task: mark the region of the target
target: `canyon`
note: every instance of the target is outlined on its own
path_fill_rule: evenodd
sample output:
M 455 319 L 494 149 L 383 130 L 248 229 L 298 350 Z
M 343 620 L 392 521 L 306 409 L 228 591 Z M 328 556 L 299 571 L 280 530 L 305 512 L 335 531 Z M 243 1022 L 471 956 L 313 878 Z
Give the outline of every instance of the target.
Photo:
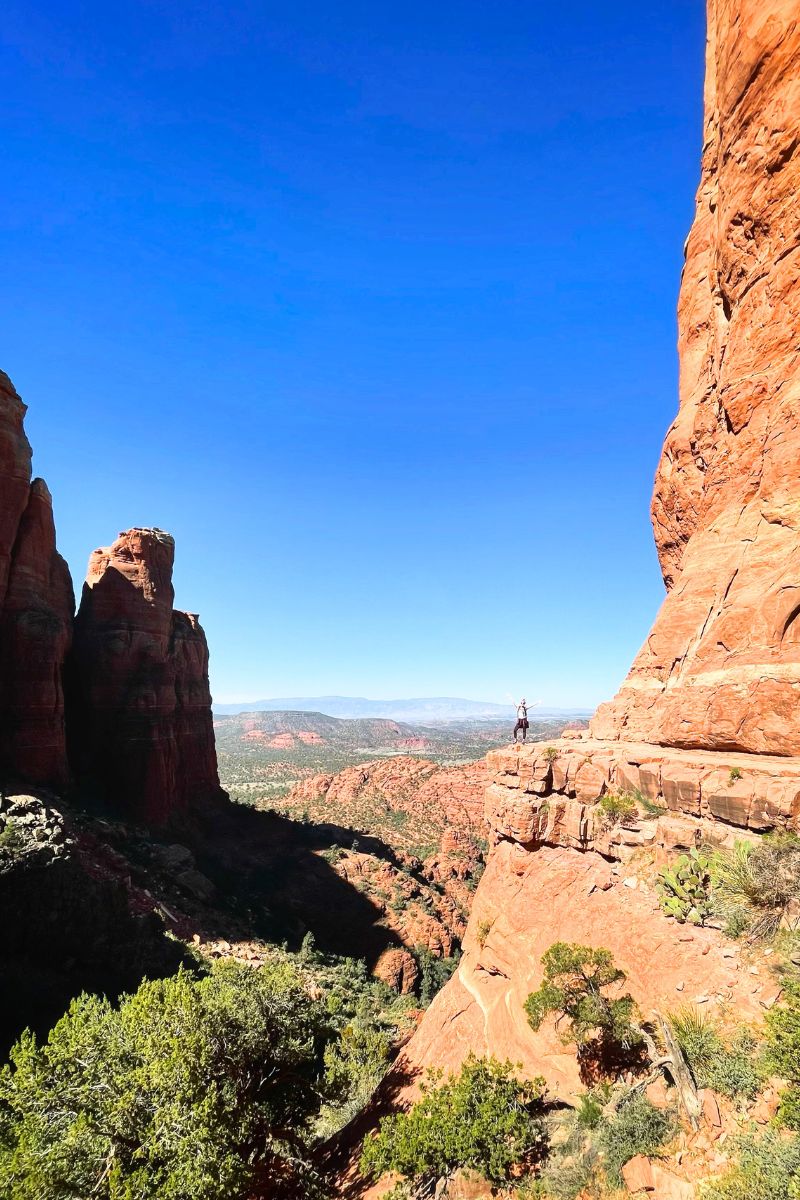
M 419 959 L 462 957 L 394 1060 L 373 1105 L 342 1140 L 350 1164 L 338 1179 L 343 1195 L 384 1195 L 391 1182 L 368 1186 L 355 1169 L 356 1143 L 381 1111 L 411 1105 L 428 1070 L 456 1071 L 470 1054 L 507 1059 L 529 1078 L 542 1077 L 551 1106 L 576 1106 L 586 1086 L 578 1056 L 551 1020 L 533 1030 L 523 1004 L 543 980 L 542 956 L 557 941 L 609 949 L 644 1017 L 682 1007 L 756 1028 L 781 1000 L 782 984 L 765 949 L 733 942 L 718 924 L 681 924 L 666 912 L 656 889 L 657 872 L 678 854 L 800 832 L 800 503 L 795 482 L 800 444 L 800 243 L 795 213 L 800 181 L 800 22 L 794 0 L 709 0 L 702 170 L 679 299 L 680 405 L 663 447 L 652 500 L 653 529 L 666 590 L 664 605 L 616 697 L 600 707 L 588 729 L 568 729 L 550 743 L 503 746 L 476 763 L 448 767 L 404 753 L 306 776 L 285 796 L 285 810 L 231 803 L 220 785 L 208 675 L 208 645 L 197 615 L 174 609 L 174 540 L 161 529 L 133 527 L 91 555 L 77 613 L 70 574 L 57 549 L 51 495 L 33 476 L 22 401 L 7 376 L 0 375 L 0 848 L 0 890 L 12 930 L 1 953 L 4 976 L 19 981 L 21 1002 L 7 1001 L 6 1025 L 18 1027 L 38 987 L 45 1028 L 77 989 L 134 987 L 143 974 L 171 974 L 190 951 L 263 966 L 276 943 L 299 952 L 359 956 L 388 985 L 407 996 L 419 985 Z M 706 1129 L 663 1164 L 644 1164 L 641 1191 L 676 1200 L 695 1195 L 694 1184 L 726 1163 L 725 1152 Z M 236 753 L 318 746 L 323 737 L 303 719 L 276 730 L 262 715 L 220 718 Z M 396 725 L 397 750 L 428 749 Z M 62 796 L 79 796 L 75 812 L 62 811 Z M 61 940 L 44 965 L 39 947 Z M 800 926 L 797 903 L 786 919 Z M 621 800 L 625 816 L 608 818 Z

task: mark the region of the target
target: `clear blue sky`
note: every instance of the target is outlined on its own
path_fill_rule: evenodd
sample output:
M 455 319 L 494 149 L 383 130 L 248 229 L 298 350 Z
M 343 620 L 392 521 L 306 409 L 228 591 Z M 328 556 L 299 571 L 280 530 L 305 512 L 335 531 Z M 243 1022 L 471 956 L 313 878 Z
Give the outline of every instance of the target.
M 144 0 L 21 3 L 9 0 L 0 27 L 4 166 L 0 210 L 4 278 L 0 360 L 28 404 L 36 467 L 54 491 L 60 545 L 80 582 L 89 552 L 131 524 L 159 524 L 177 538 L 176 603 L 201 614 L 212 650 L 212 683 L 218 700 L 330 692 L 376 696 L 447 694 L 501 700 L 522 690 L 551 704 L 593 704 L 616 690 L 664 595 L 648 522 L 649 497 L 660 444 L 676 408 L 675 301 L 699 168 L 704 14 L 703 0 L 512 0 L 409 3 Z

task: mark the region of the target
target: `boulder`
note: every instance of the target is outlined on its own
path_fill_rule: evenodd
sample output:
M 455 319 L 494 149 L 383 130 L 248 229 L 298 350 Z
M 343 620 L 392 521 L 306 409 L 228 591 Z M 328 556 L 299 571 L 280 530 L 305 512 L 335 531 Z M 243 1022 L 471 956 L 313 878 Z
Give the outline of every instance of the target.
M 637 1155 L 626 1163 L 622 1169 L 622 1176 L 628 1191 L 634 1195 L 645 1195 L 654 1191 L 653 1175 L 650 1160 L 641 1155 Z
M 414 991 L 419 975 L 418 967 L 413 955 L 408 950 L 397 947 L 390 947 L 381 954 L 373 969 L 373 974 L 402 995 L 409 995 Z

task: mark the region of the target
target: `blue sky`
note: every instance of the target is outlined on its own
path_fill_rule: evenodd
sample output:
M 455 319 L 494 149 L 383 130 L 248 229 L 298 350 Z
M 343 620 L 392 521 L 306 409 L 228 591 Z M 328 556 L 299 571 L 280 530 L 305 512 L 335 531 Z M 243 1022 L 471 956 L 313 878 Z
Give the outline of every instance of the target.
M 177 536 L 176 602 L 201 616 L 211 644 L 213 689 L 218 700 L 327 693 L 388 696 L 446 694 L 501 700 L 521 691 L 555 705 L 594 704 L 615 691 L 664 596 L 647 511 L 660 444 L 677 407 L 675 302 L 699 167 L 704 21 L 703 0 L 586 0 L 384 4 L 142 1 L 25 4 L 10 0 L 0 26 L 4 163 L 0 224 L 5 279 L 0 361 L 27 402 L 36 467 L 54 491 L 60 545 L 80 581 L 89 552 L 131 524 L 158 524 Z

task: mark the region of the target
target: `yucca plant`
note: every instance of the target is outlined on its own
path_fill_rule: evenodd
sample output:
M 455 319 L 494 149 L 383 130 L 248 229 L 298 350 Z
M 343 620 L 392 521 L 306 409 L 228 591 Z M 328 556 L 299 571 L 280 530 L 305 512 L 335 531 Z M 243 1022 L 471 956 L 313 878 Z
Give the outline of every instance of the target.
M 790 902 L 800 896 L 800 840 L 795 835 L 782 833 L 765 837 L 758 842 L 738 841 L 731 850 L 716 851 L 713 867 L 717 885 L 715 902 L 718 913 L 740 932 L 746 931 L 751 940 L 770 939 L 777 933 Z

